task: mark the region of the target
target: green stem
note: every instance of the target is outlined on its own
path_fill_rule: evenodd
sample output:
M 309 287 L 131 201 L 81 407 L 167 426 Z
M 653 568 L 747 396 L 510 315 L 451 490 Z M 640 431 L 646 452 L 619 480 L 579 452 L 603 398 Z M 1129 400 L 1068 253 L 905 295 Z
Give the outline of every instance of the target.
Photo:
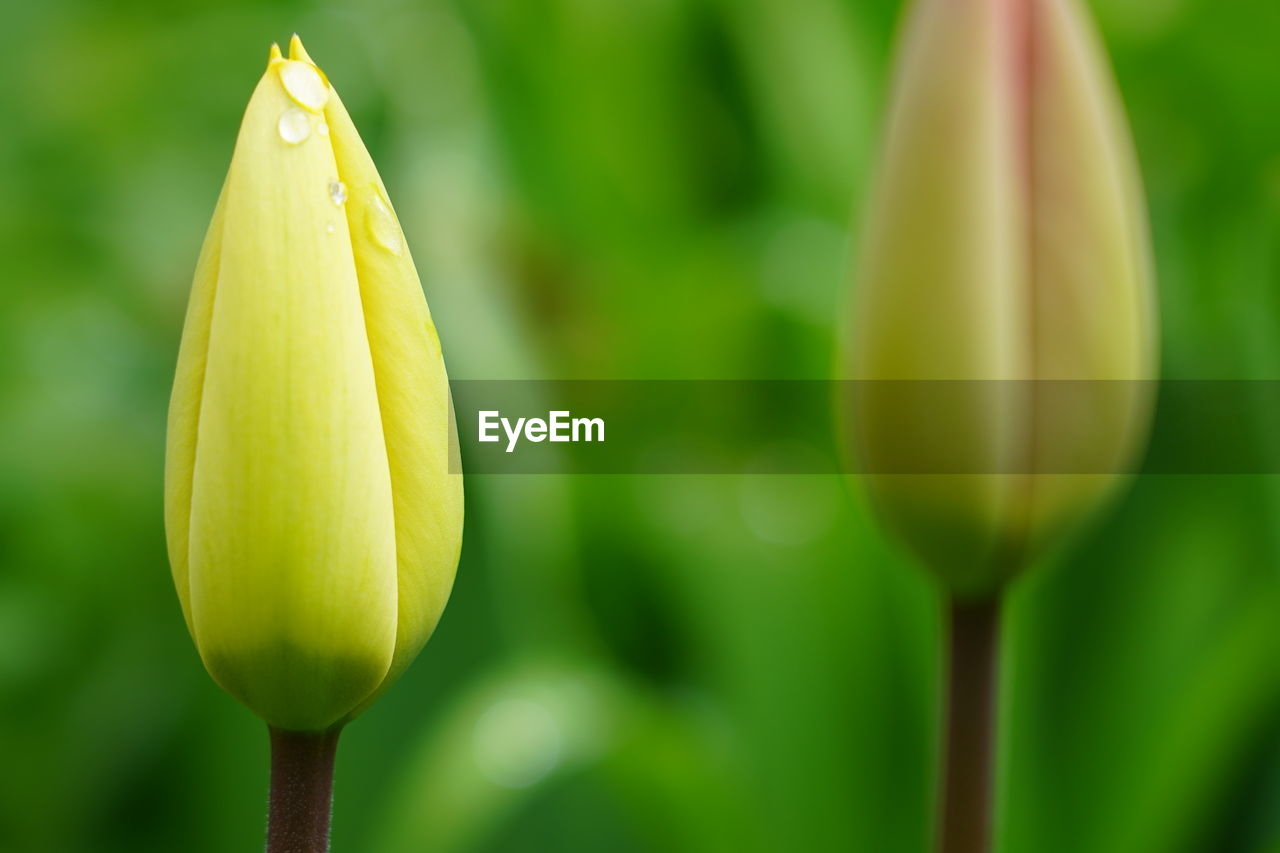
M 292 732 L 269 727 L 271 750 L 271 776 L 270 781 L 267 853 L 328 853 L 329 840 L 334 762 L 339 729 L 322 732 Z
M 996 738 L 996 696 L 999 641 L 1000 598 L 996 596 L 976 602 L 949 602 L 949 636 L 944 677 L 945 705 L 940 782 L 940 832 L 937 849 L 943 853 L 988 853 L 992 848 L 994 765 Z

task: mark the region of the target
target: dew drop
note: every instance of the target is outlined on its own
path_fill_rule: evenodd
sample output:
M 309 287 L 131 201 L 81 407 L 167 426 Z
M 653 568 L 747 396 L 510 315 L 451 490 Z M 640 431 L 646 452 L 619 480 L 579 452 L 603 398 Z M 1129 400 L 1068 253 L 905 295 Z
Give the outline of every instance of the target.
M 335 230 L 335 226 L 332 224 L 328 224 L 326 227 L 326 232 L 329 233 L 333 233 Z
M 311 111 L 318 112 L 322 110 L 328 99 L 328 86 L 318 70 L 307 62 L 292 60 L 286 60 L 279 64 L 280 81 L 288 94 L 295 102 Z
M 376 242 L 385 249 L 395 254 L 400 254 L 403 248 L 403 237 L 399 226 L 392 211 L 379 190 L 376 187 L 367 210 L 366 222 L 369 233 Z
M 345 202 L 347 198 L 347 190 L 344 184 L 340 181 L 334 181 L 329 183 L 328 188 L 329 196 L 332 202 L 337 206 L 342 206 Z
M 285 111 L 279 119 L 278 128 L 279 135 L 285 142 L 296 145 L 307 139 L 311 130 L 311 121 L 309 115 L 299 108 L 293 107 Z
M 317 125 L 316 130 L 319 135 L 325 137 L 329 136 L 329 127 L 325 121 L 321 120 Z

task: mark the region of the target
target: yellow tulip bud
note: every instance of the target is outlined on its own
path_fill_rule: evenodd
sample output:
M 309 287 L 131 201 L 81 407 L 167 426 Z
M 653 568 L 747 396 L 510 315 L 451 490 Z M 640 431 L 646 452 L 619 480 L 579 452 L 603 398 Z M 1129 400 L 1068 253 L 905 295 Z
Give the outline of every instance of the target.
M 461 476 L 450 472 L 451 399 L 438 338 L 407 246 L 377 171 L 340 99 L 294 37 L 287 60 L 276 47 L 246 110 L 226 180 L 197 265 L 178 360 L 168 422 L 165 509 L 170 561 L 186 622 L 206 667 L 218 684 L 275 727 L 295 731 L 322 731 L 348 720 L 403 671 L 432 633 L 449 595 L 460 550 L 463 508 Z
M 908 21 L 896 66 L 880 171 L 867 214 L 856 278 L 853 333 L 845 375 L 859 380 L 849 432 L 876 505 L 887 522 L 958 596 L 981 597 L 1042 552 L 1057 532 L 1099 503 L 1145 434 L 1156 354 L 1153 283 L 1140 186 L 1122 111 L 1096 37 L 1072 0 L 918 0 Z M 942 458 L 950 472 L 903 472 L 897 462 L 910 459 Z M 958 385 L 931 384 L 919 380 L 962 380 Z

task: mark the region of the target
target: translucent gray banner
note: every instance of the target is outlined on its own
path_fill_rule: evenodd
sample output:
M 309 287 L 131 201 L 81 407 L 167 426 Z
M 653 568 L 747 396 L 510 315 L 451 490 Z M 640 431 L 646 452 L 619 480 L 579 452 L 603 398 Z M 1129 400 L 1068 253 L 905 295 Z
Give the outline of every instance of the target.
M 457 427 L 452 469 L 472 474 L 1014 474 L 1079 475 L 1280 474 L 1280 381 L 1220 380 L 1108 381 L 829 381 L 808 380 L 546 381 L 458 380 L 451 383 Z

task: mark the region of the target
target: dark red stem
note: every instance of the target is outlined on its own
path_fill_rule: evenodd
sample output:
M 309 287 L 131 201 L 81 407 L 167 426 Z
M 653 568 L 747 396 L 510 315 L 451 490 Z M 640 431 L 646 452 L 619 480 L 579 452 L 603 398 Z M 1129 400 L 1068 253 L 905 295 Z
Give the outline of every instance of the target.
M 334 762 L 339 730 L 312 733 L 284 731 L 269 726 L 271 757 L 267 853 L 328 853 Z
M 951 602 L 949 608 L 949 640 L 945 658 L 944 688 L 946 699 L 944 710 L 938 850 L 942 853 L 988 853 L 992 848 L 994 766 L 996 739 L 996 698 L 1000 611 L 1000 597 L 994 596 L 978 602 Z

